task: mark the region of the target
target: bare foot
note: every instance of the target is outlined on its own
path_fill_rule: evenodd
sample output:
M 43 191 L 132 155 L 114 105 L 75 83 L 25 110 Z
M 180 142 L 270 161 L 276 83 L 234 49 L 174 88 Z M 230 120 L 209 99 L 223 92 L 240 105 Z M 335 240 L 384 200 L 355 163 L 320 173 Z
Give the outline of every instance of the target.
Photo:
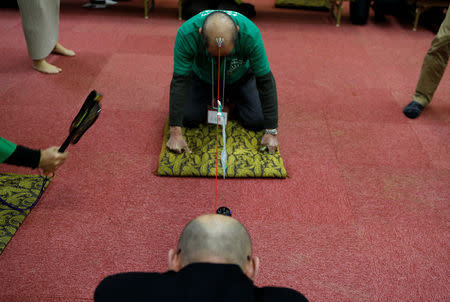
M 39 71 L 43 73 L 52 74 L 56 74 L 62 71 L 62 69 L 49 63 L 44 59 L 40 60 L 33 60 L 33 62 L 32 66 L 34 69 Z
M 65 56 L 75 56 L 75 52 L 72 50 L 67 49 L 58 42 L 57 42 L 52 52 L 53 53 L 59 54 Z

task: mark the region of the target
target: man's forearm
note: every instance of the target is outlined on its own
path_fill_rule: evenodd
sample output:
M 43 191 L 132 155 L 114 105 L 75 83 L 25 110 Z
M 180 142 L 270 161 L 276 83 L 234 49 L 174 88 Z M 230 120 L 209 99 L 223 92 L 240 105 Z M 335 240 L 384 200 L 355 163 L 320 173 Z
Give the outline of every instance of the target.
M 190 82 L 190 76 L 178 75 L 174 73 L 170 86 L 170 98 L 169 103 L 170 101 L 169 116 L 169 126 L 182 126 L 184 113 L 185 100 L 189 92 Z
M 4 162 L 4 163 L 13 165 L 29 167 L 34 169 L 38 167 L 39 165 L 40 160 L 41 156 L 41 151 L 32 149 L 22 146 L 18 145 L 16 149 Z
M 169 129 L 170 136 L 181 136 L 182 134 L 181 127 L 179 126 L 170 126 L 170 131 Z
M 261 77 L 256 77 L 256 81 L 257 87 L 261 102 L 263 112 L 264 116 L 264 129 L 274 129 L 278 127 L 278 106 L 277 93 L 275 80 L 271 71 L 269 73 Z

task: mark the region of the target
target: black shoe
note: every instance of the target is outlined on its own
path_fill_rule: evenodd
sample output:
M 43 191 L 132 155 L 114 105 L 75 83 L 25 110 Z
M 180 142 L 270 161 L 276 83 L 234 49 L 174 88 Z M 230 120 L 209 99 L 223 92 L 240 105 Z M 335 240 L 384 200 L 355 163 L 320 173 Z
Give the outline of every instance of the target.
M 232 215 L 231 210 L 229 208 L 225 207 L 221 207 L 216 210 L 216 214 L 221 214 L 226 216 L 230 216 L 231 217 Z
M 418 117 L 421 113 L 424 108 L 425 107 L 415 101 L 413 101 L 410 103 L 403 109 L 403 113 L 409 118 L 414 119 Z
M 90 0 L 90 2 L 83 5 L 82 7 L 87 8 L 102 9 L 107 7 L 108 6 L 114 5 L 118 3 L 117 2 L 112 0 Z

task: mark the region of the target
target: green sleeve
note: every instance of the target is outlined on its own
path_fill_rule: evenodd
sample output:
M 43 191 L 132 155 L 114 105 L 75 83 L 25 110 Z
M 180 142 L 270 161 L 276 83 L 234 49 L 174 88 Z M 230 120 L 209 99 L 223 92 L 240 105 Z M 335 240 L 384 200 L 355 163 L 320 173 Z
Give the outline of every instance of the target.
M 183 30 L 180 28 L 177 34 L 175 43 L 174 52 L 174 73 L 181 75 L 189 75 L 192 69 L 192 65 L 194 57 L 195 51 L 195 42 L 191 34 L 185 34 Z
M 1 137 L 0 138 L 0 163 L 3 163 L 6 159 L 10 157 L 10 156 L 16 149 L 17 145 Z
M 259 30 L 254 25 L 253 34 L 251 38 L 252 41 L 246 42 L 250 45 L 249 54 L 249 59 L 252 70 L 256 77 L 261 77 L 265 75 L 271 71 L 268 59 L 265 50 L 264 44 Z

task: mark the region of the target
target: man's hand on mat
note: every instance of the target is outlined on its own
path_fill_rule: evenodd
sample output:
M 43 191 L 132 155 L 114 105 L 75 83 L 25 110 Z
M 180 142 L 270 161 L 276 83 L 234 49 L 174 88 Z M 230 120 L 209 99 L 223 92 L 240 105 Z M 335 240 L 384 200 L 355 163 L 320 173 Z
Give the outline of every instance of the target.
M 182 153 L 183 151 L 187 153 L 191 153 L 191 152 L 185 140 L 182 135 L 181 128 L 181 127 L 172 126 L 171 128 L 170 126 L 170 135 L 166 145 L 168 149 L 174 152 L 178 153 Z
M 263 151 L 268 150 L 270 154 L 274 154 L 277 150 L 278 146 L 278 141 L 276 135 L 268 134 L 264 134 L 261 140 L 261 144 L 262 146 L 261 150 Z
M 41 150 L 41 156 L 39 164 L 39 168 L 43 170 L 45 174 L 55 172 L 64 162 L 67 158 L 68 156 L 68 152 L 63 153 L 59 153 L 58 151 L 59 147 L 54 146 L 43 150 Z

